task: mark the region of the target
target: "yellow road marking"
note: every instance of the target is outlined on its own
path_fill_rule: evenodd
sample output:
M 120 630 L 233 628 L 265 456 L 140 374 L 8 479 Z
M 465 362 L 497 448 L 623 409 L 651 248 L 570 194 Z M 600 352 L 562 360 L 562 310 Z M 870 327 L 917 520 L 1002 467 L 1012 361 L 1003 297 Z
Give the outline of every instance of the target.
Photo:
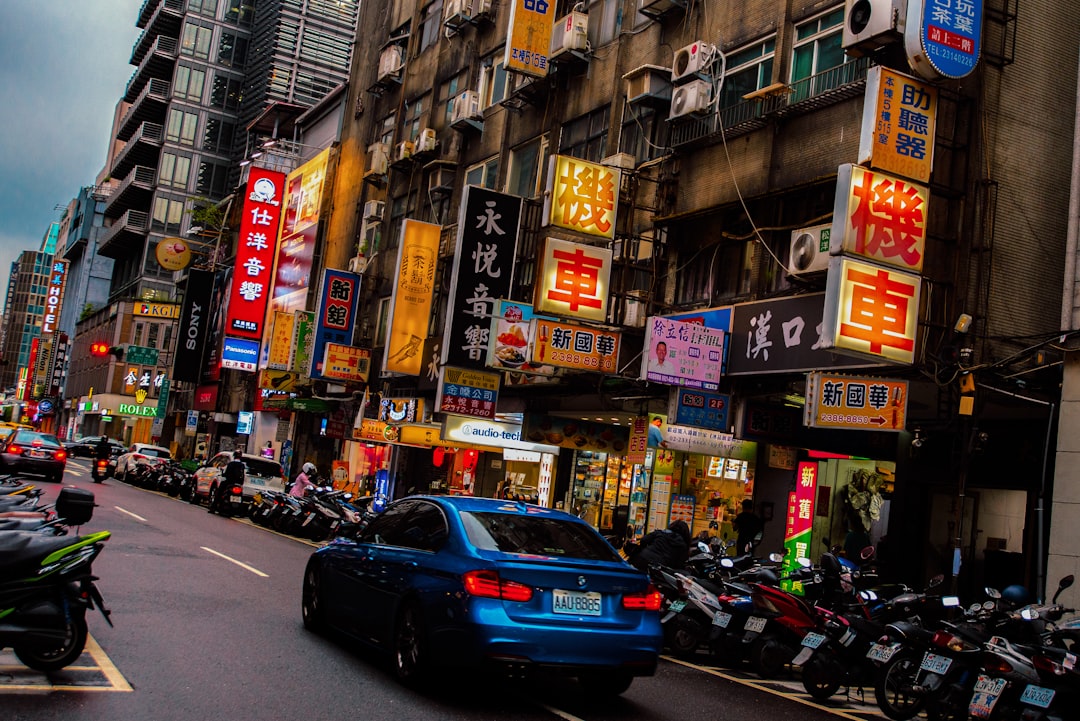
M 0 695 L 10 693 L 29 694 L 38 693 L 42 694 L 60 691 L 91 692 L 130 692 L 134 690 L 111 660 L 92 636 L 88 635 L 84 651 L 96 662 L 98 666 L 68 666 L 62 671 L 100 671 L 109 685 L 90 685 L 56 684 L 50 683 L 46 674 L 30 670 L 23 666 L 0 666 L 0 675 L 6 671 L 15 675 L 32 675 L 36 678 L 40 678 L 41 682 L 32 684 L 24 683 L 7 684 L 0 682 Z

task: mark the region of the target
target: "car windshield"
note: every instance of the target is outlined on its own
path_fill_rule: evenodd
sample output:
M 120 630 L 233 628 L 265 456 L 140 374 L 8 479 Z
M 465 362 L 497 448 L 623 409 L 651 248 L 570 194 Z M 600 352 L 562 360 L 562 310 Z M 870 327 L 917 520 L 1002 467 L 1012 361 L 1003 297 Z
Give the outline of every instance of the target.
M 53 436 L 48 434 L 26 431 L 17 431 L 13 440 L 17 444 L 37 445 L 60 448 L 61 446 L 60 442 Z
M 607 543 L 592 529 L 582 524 L 557 518 L 490 512 L 462 512 L 461 516 L 470 542 L 480 550 L 494 550 L 507 553 L 541 555 L 601 561 L 618 561 L 619 557 Z
M 136 452 L 146 456 L 169 459 L 171 456 L 169 450 L 151 447 L 143 447 L 136 450 Z
M 261 460 L 250 458 L 245 458 L 244 461 L 248 473 L 256 476 L 270 478 L 283 477 L 281 466 L 278 463 L 265 460 Z

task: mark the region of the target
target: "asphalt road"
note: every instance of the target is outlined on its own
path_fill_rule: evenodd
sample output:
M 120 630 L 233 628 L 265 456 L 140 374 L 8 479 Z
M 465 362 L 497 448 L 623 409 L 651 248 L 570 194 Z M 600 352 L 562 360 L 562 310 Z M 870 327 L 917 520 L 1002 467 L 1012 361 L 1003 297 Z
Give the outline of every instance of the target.
M 730 673 L 665 660 L 654 678 L 638 679 L 620 699 L 597 701 L 572 680 L 542 680 L 516 688 L 485 678 L 460 679 L 423 693 L 407 690 L 393 680 L 384 658 L 372 652 L 304 631 L 300 618 L 301 573 L 313 546 L 239 521 L 220 518 L 192 505 L 112 480 L 93 485 L 86 461 L 70 462 L 65 482 L 94 490 L 98 506 L 93 520 L 82 531 L 109 529 L 113 534 L 94 567 L 115 627 L 111 629 L 97 612 L 88 617 L 90 632 L 100 651 L 85 654 L 74 668 L 48 678 L 19 668 L 9 651 L 0 656 L 0 717 L 12 721 L 154 721 L 210 719 L 355 719 L 390 721 L 511 719 L 547 721 L 719 721 L 768 718 L 772 721 L 822 721 L 837 717 L 866 719 L 872 709 L 833 712 L 786 696 L 783 688 L 734 679 Z M 59 488 L 43 482 L 50 500 Z

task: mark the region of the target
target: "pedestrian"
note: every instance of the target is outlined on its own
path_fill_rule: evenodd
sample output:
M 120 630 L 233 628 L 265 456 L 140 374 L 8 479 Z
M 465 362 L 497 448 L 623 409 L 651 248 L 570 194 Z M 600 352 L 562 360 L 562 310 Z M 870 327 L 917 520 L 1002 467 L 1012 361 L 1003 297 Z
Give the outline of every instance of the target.
M 753 501 L 745 498 L 742 502 L 742 511 L 733 520 L 732 525 L 737 534 L 736 548 L 739 555 L 752 552 L 760 542 L 763 536 L 764 522 L 753 511 Z
M 685 564 L 689 555 L 689 547 L 691 536 L 688 524 L 681 520 L 676 520 L 663 530 L 652 531 L 644 536 L 638 544 L 628 544 L 624 549 L 628 556 L 629 563 L 639 570 L 647 571 L 650 566 L 657 565 L 680 570 Z

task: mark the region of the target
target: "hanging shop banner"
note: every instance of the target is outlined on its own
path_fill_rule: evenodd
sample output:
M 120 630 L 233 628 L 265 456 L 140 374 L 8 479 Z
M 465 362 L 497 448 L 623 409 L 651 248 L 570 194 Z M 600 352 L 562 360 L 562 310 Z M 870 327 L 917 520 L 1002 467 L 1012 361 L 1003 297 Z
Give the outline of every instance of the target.
M 259 378 L 258 387 L 264 390 L 275 391 L 279 393 L 290 393 L 295 391 L 299 378 L 299 374 L 289 371 L 285 371 L 269 369 L 264 369 L 259 371 Z
M 671 450 L 745 460 L 753 460 L 757 446 L 756 442 L 736 439 L 732 434 L 690 426 L 685 426 L 668 423 L 663 429 L 665 448 Z
M 553 155 L 549 161 L 549 170 L 544 217 L 550 225 L 609 239 L 614 237 L 621 176 L 620 169 L 586 161 L 569 156 Z
M 442 377 L 437 391 L 435 405 L 438 412 L 446 413 L 493 420 L 500 386 L 500 374 L 445 366 L 441 369 Z
M 646 350 L 641 370 L 641 379 L 672 385 L 709 390 L 717 390 L 722 368 L 725 332 L 708 328 L 696 323 L 684 322 L 662 317 L 650 317 L 646 324 Z
M 584 421 L 578 419 L 544 415 L 535 413 L 526 413 L 523 418 L 522 437 L 525 441 L 572 449 L 613 453 L 620 455 L 626 451 L 629 445 L 630 431 L 628 427 Z
M 326 347 L 330 343 L 346 346 L 351 344 L 356 315 L 361 277 L 349 272 L 328 268 L 324 270 L 319 304 L 316 314 L 317 324 L 313 348 L 313 356 L 314 364 L 311 369 L 311 378 L 327 377 L 323 373 Z
M 925 183 L 929 181 L 932 166 L 938 98 L 937 88 L 914 78 L 898 73 L 882 66 L 868 68 L 859 148 L 858 163 Z
M 795 490 L 789 494 L 785 531 L 785 554 L 783 564 L 784 576 L 799 568 L 797 559 L 810 557 L 814 506 L 816 495 L 818 467 L 817 462 L 800 462 L 796 469 L 796 483 Z M 798 582 L 782 581 L 781 587 L 787 590 L 801 593 L 801 586 Z
M 649 427 L 649 420 L 647 416 L 637 416 L 632 419 L 626 455 L 626 462 L 632 465 L 645 463 L 647 458 Z
M 621 332 L 583 326 L 557 321 L 534 319 L 532 323 L 532 357 L 528 360 L 535 365 L 549 365 L 612 374 L 617 372 L 617 363 L 621 338 Z
M 911 364 L 914 358 L 921 284 L 921 276 L 844 257 L 832 257 L 829 265 L 822 334 L 826 345 L 842 352 L 873 360 Z
M 63 301 L 69 264 L 68 260 L 56 260 L 51 263 L 50 275 L 46 291 L 41 326 L 41 337 L 46 337 L 54 333 L 59 322 Z
M 839 165 L 829 252 L 835 255 L 845 253 L 913 272 L 920 272 L 924 260 L 929 192 L 927 187 L 896 177 L 850 164 Z
M 172 378 L 176 380 L 191 383 L 198 383 L 203 360 L 210 319 L 210 307 L 214 286 L 214 273 L 208 270 L 192 269 L 189 273 L 179 320 L 178 337 L 175 350 Z
M 261 340 L 263 335 L 267 306 L 271 290 L 271 276 L 277 244 L 285 175 L 281 173 L 250 165 L 247 186 L 248 194 L 244 202 L 240 226 L 230 299 L 227 310 L 226 332 L 229 336 Z
M 224 340 L 221 356 L 221 367 L 252 372 L 256 372 L 258 364 L 259 344 L 257 340 L 232 338 L 227 336 Z
M 392 295 L 387 327 L 386 351 L 383 365 L 384 371 L 419 376 L 426 360 L 421 353 L 429 328 L 436 267 L 441 231 L 441 226 L 405 218 L 397 258 L 398 275 Z
M 494 340 L 489 346 L 487 364 L 491 369 L 510 371 L 517 373 L 544 376 L 556 376 L 560 371 L 551 365 L 539 365 L 532 362 L 533 353 L 532 338 L 534 337 L 532 323 L 535 316 L 531 305 L 503 300 L 496 306 L 496 316 L 492 319 L 491 336 Z M 556 320 L 551 317 L 544 320 Z
M 296 317 L 293 312 L 273 311 L 273 322 L 269 342 L 269 352 L 266 367 L 273 370 L 288 370 L 291 356 Z
M 386 423 L 417 423 L 423 420 L 424 402 L 422 398 L 404 398 L 384 397 L 380 399 L 377 411 L 377 420 Z
M 506 70 L 520 73 L 534 77 L 543 77 L 547 76 L 551 39 L 555 19 L 556 3 L 531 0 L 511 0 L 508 35 L 503 63 Z
M 923 78 L 934 81 L 946 78 L 956 79 L 964 77 L 972 72 L 978 63 L 981 51 L 981 31 L 983 23 L 983 0 L 964 0 L 958 3 L 951 0 L 910 0 L 907 5 L 907 17 L 905 25 L 905 47 L 909 63 L 913 70 Z
M 441 439 L 446 443 L 468 446 L 484 446 L 559 455 L 559 448 L 549 444 L 530 442 L 522 439 L 522 425 L 478 419 L 472 419 L 453 416 L 445 416 L 440 432 Z
M 536 313 L 606 322 L 612 255 L 611 249 L 577 243 L 549 237 L 545 241 L 539 261 L 539 274 L 535 286 L 534 309 Z
M 309 377 L 314 349 L 315 327 L 315 313 L 308 311 L 294 311 L 294 341 L 290 350 L 289 370 L 303 377 Z
M 192 255 L 189 244 L 183 239 L 175 237 L 168 237 L 159 241 L 155 248 L 155 257 L 158 263 L 163 269 L 173 272 L 185 269 L 191 262 Z
M 323 197 L 323 191 L 331 149 L 327 149 L 289 174 L 285 181 L 284 202 L 281 227 L 281 240 L 276 255 L 276 267 L 271 305 L 271 310 L 291 313 L 305 308 L 312 272 L 312 263 Z
M 157 416 L 162 419 L 166 414 L 170 389 L 170 382 L 168 378 L 163 378 L 158 389 L 157 406 Z
M 321 374 L 323 378 L 343 381 L 349 383 L 362 383 L 369 379 L 371 351 L 367 349 L 334 343 L 326 343 Z
M 901 431 L 905 428 L 908 388 L 908 381 L 868 377 L 845 376 L 815 372 L 807 374 L 806 389 L 806 402 L 804 408 L 804 423 L 806 427 L 866 430 Z
M 442 364 L 465 368 L 484 368 L 490 347 L 490 326 L 499 300 L 510 294 L 522 204 L 521 197 L 496 192 L 477 186 L 466 186 L 461 203 L 457 227 L 456 252 L 452 261 L 450 285 L 447 301 L 447 318 L 442 351 Z
M 874 364 L 827 350 L 822 330 L 825 294 L 817 293 L 735 305 L 733 309 L 727 375 L 736 375 L 787 372 L 865 366 Z
M 47 396 L 60 397 L 64 384 L 70 350 L 69 334 L 61 333 L 56 333 L 53 351 L 53 360 L 51 368 L 50 381 L 46 392 Z
M 718 394 L 680 388 L 671 393 L 672 406 L 668 414 L 675 424 L 690 426 L 719 431 L 729 431 L 729 421 L 730 395 Z

